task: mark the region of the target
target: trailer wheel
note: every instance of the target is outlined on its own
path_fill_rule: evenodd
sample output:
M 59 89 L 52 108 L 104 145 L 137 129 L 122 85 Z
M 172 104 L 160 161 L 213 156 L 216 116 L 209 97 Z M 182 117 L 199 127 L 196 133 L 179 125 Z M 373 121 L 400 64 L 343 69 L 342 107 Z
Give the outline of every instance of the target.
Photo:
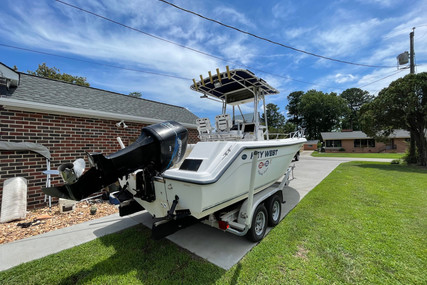
M 268 211 L 268 225 L 272 227 L 276 226 L 280 221 L 281 213 L 281 202 L 279 196 L 276 194 L 272 196 L 266 201 L 266 203 Z
M 259 204 L 256 209 L 254 213 L 252 219 L 251 227 L 247 235 L 248 239 L 254 242 L 258 242 L 259 241 L 264 237 L 267 227 L 268 219 L 267 215 L 267 211 L 264 205 L 265 204 Z

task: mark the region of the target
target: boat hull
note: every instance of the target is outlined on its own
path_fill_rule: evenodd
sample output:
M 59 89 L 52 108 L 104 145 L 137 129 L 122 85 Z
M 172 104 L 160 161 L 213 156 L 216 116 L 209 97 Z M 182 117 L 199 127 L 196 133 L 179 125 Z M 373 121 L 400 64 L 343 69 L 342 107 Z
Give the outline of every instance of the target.
M 248 194 L 251 175 L 255 175 L 254 183 L 255 193 L 259 192 L 273 184 L 283 176 L 288 168 L 295 154 L 306 140 L 302 138 L 254 142 L 205 142 L 196 144 L 188 159 L 193 160 L 203 160 L 198 171 L 191 171 L 179 169 L 167 170 L 164 174 L 163 189 L 168 206 L 170 208 L 175 197 L 179 197 L 179 201 L 175 210 L 190 210 L 191 215 L 199 219 L 247 198 Z M 255 173 L 250 173 L 255 150 L 258 154 Z M 150 212 L 150 208 L 147 204 L 143 206 Z

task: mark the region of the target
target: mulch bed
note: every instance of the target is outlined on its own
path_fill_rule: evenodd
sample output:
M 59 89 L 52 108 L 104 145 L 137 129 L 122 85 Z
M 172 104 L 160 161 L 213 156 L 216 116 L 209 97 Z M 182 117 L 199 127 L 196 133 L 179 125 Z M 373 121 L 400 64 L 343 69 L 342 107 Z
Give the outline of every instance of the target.
M 50 208 L 46 207 L 30 211 L 26 214 L 26 219 L 22 220 L 5 223 L 0 223 L 0 244 L 8 243 L 14 241 L 26 238 L 66 227 L 113 214 L 118 212 L 118 208 L 110 203 L 100 200 L 94 201 L 85 201 L 77 203 L 74 210 L 66 213 L 60 213 L 58 205 L 54 205 Z M 96 206 L 96 211 L 94 215 L 91 214 L 91 206 Z

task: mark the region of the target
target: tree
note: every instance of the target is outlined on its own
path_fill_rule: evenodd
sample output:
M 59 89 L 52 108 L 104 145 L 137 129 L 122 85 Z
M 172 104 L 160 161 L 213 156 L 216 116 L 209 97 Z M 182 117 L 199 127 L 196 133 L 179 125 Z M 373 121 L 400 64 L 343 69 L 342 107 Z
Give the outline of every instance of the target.
M 282 132 L 285 124 L 285 116 L 279 112 L 279 107 L 275 104 L 270 103 L 266 105 L 267 122 L 269 129 L 269 131 L 276 132 Z M 261 117 L 262 123 L 265 119 L 263 113 Z
M 404 129 L 409 131 L 411 136 L 411 143 L 408 158 L 409 162 L 416 162 L 423 166 L 427 166 L 427 140 L 426 136 L 427 122 L 427 72 L 416 74 L 409 74 L 392 82 L 388 87 L 383 89 L 373 101 L 363 106 L 361 110 L 361 120 L 362 130 L 369 136 L 380 139 L 387 137 L 396 129 Z
M 39 65 L 36 71 L 28 71 L 29 74 L 42 77 L 49 78 L 62 81 L 68 82 L 70 83 L 89 87 L 90 85 L 86 80 L 86 78 L 84 77 L 75 76 L 64 73 L 61 74 L 59 69 L 55 67 L 50 68 L 45 64 L 47 63 L 42 63 L 44 64 Z
M 346 100 L 348 108 L 348 112 L 344 116 L 342 126 L 345 129 L 360 130 L 359 117 L 360 112 L 360 108 L 365 104 L 370 102 L 373 100 L 373 96 L 367 91 L 362 90 L 358 88 L 349 88 L 344 91 L 339 95 Z
M 297 130 L 297 126 L 292 122 L 290 122 L 289 120 L 285 123 L 284 127 L 284 131 L 282 131 L 286 134 L 294 132 Z
M 310 90 L 301 96 L 301 101 L 299 106 L 302 119 L 302 127 L 304 127 L 307 137 L 311 139 L 321 139 L 321 132 L 326 132 L 331 131 L 334 129 L 340 128 L 342 115 L 343 116 L 347 109 L 346 103 L 344 99 L 340 97 L 335 93 L 324 93 L 320 91 Z
M 291 93 L 287 96 L 288 102 L 288 106 L 287 104 L 286 108 L 288 111 L 288 115 L 290 116 L 289 121 L 297 125 L 301 125 L 302 121 L 301 108 L 300 106 L 301 98 L 304 94 L 304 92 L 302 91 L 296 91 Z
M 129 96 L 138 98 L 142 98 L 142 93 L 140 92 L 131 92 L 127 95 Z

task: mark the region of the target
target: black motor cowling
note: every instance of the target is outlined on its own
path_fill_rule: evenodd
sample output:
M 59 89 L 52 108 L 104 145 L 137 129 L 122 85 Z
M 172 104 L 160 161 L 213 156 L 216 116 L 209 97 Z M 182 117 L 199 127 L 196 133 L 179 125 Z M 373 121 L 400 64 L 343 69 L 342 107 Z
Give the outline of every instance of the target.
M 82 199 L 90 195 L 115 182 L 120 178 L 139 169 L 149 169 L 152 174 L 157 173 L 161 173 L 180 161 L 184 156 L 186 149 L 188 137 L 188 130 L 175 121 L 168 121 L 162 123 L 149 126 L 142 129 L 141 134 L 133 144 L 110 155 L 106 156 L 100 153 L 94 153 L 89 155 L 91 167 L 88 171 L 78 178 L 76 182 L 58 187 L 43 188 L 43 190 L 46 194 L 57 197 L 78 200 Z

